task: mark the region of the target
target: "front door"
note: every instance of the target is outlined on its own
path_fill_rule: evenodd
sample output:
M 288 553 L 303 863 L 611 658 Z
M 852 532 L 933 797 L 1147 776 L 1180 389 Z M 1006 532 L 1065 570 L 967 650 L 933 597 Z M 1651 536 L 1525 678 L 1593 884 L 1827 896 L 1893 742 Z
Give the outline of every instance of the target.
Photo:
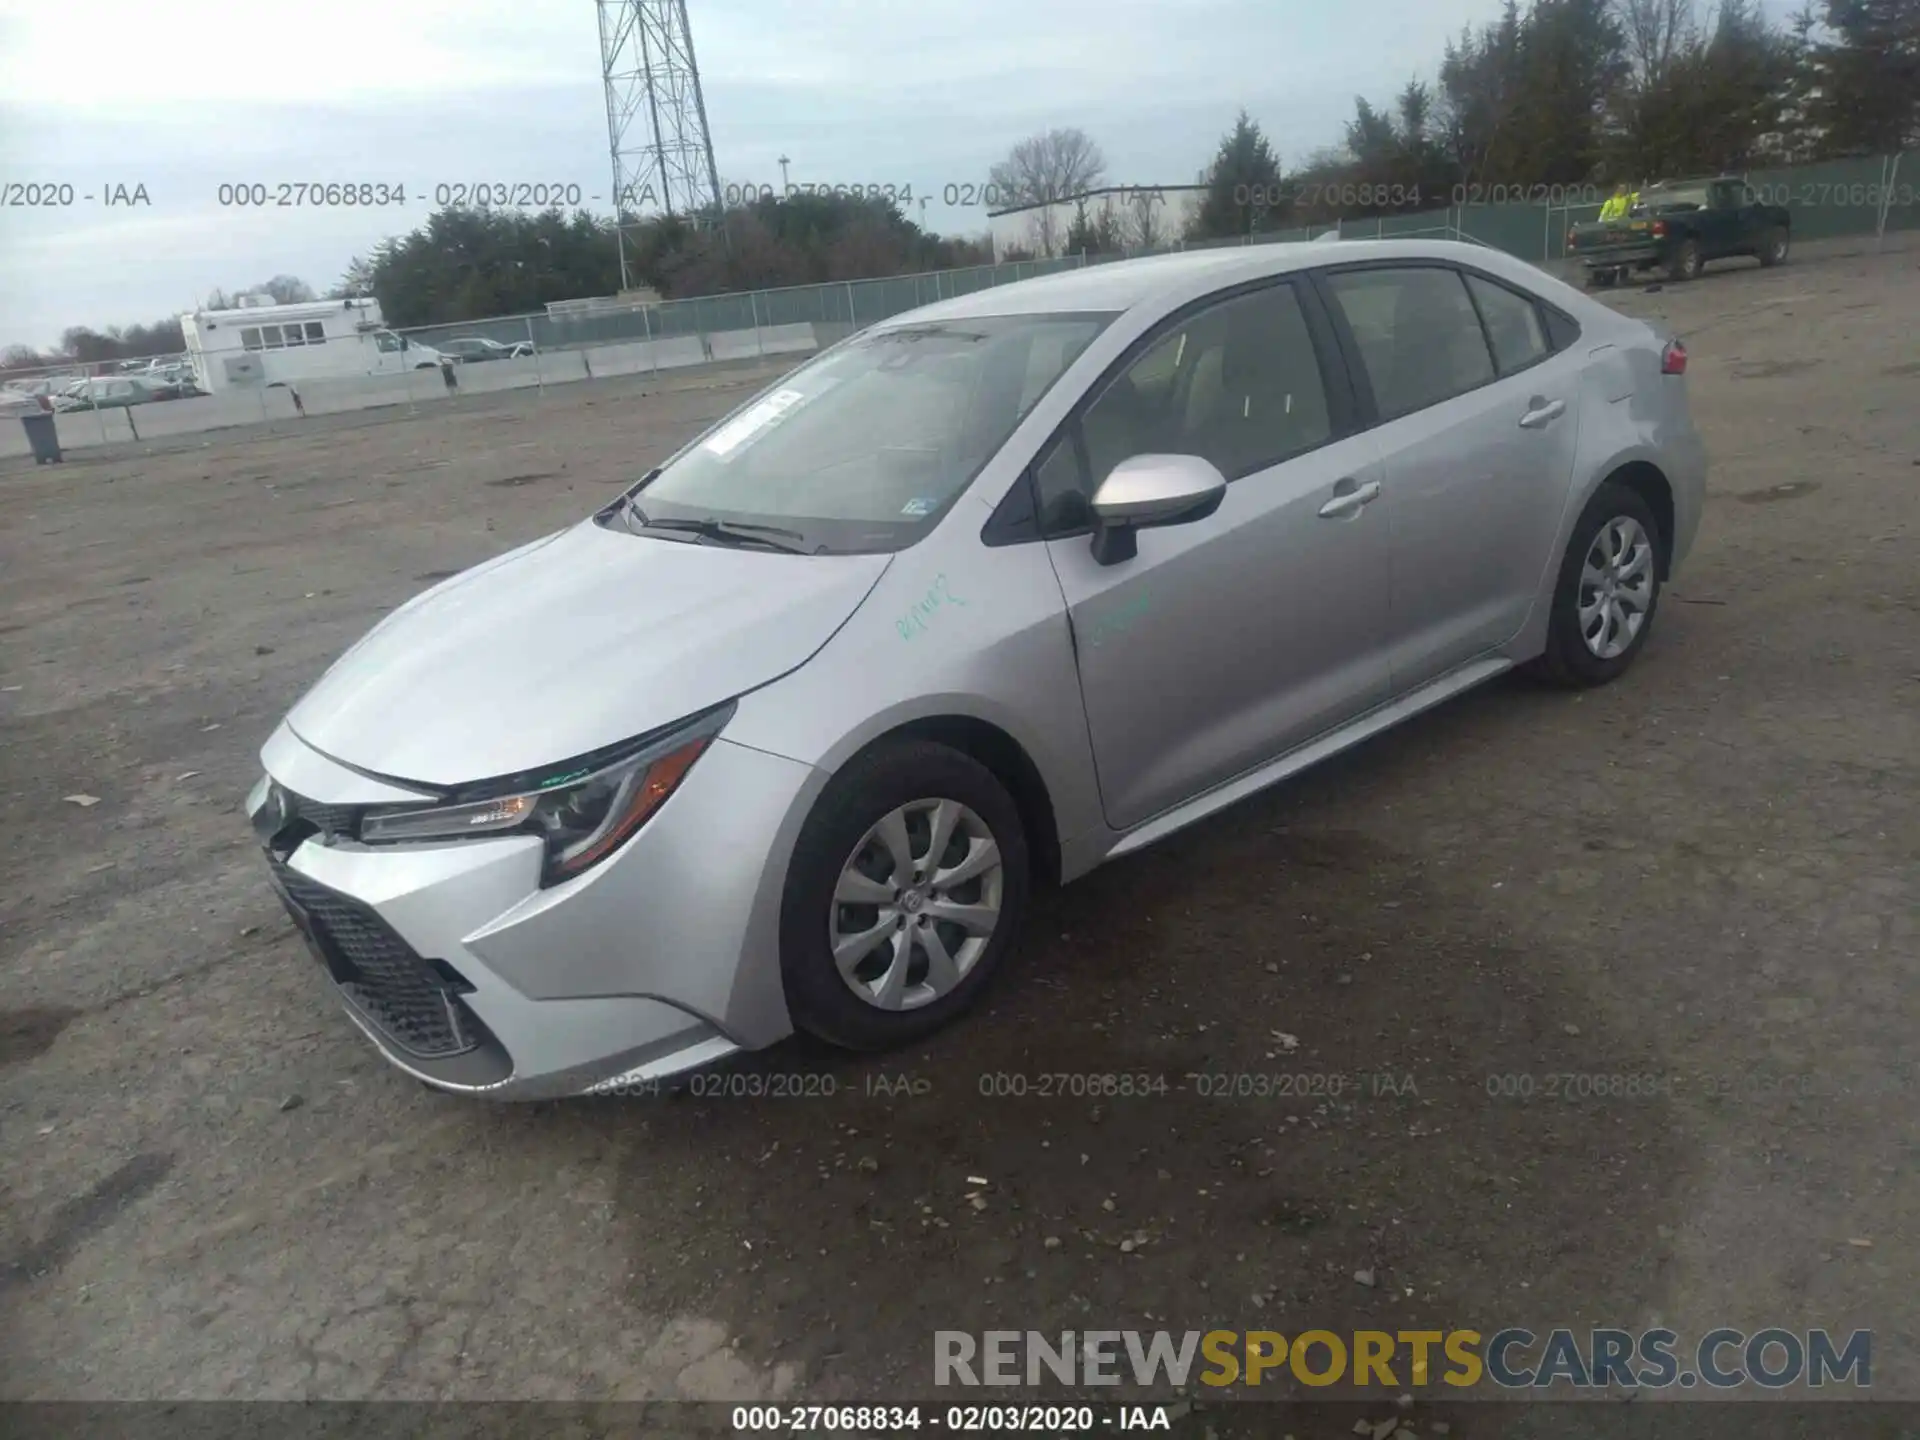
M 1382 647 L 1387 619 L 1387 527 L 1375 441 L 1342 422 L 1323 368 L 1331 337 L 1316 346 L 1302 298 L 1291 282 L 1279 282 L 1226 299 L 1171 323 L 1060 437 L 1034 470 L 1042 522 L 1073 627 L 1081 685 L 1107 820 L 1127 830 L 1385 701 L 1391 680 Z M 1095 561 L 1086 528 L 1090 495 L 1121 459 L 1152 453 L 1194 454 L 1212 461 L 1230 482 L 1222 507 L 1204 521 L 1140 532 L 1136 557 L 1108 567 Z

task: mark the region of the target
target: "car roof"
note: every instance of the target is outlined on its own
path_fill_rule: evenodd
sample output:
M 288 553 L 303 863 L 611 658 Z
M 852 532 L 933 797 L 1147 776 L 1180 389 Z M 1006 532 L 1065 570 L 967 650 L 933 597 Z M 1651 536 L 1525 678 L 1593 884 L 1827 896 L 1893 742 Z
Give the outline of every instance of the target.
M 1380 240 L 1319 240 L 1238 245 L 1093 264 L 991 288 L 894 316 L 872 327 L 874 333 L 907 325 L 991 316 L 1123 312 L 1199 296 L 1240 283 L 1314 267 L 1386 259 L 1430 259 L 1469 264 L 1514 280 L 1541 294 L 1551 289 L 1558 304 L 1563 286 L 1533 266 L 1486 246 L 1465 242 L 1416 238 Z

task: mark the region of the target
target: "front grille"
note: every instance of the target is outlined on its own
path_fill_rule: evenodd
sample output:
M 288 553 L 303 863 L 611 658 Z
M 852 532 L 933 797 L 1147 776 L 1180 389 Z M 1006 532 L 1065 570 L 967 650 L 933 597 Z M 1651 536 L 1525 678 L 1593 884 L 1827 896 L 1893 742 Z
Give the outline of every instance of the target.
M 287 797 L 291 820 L 306 822 L 322 834 L 352 836 L 356 833 L 361 807 L 325 804 L 296 795 L 289 791 Z
M 326 960 L 338 986 L 354 1007 L 399 1047 L 420 1058 L 439 1059 L 467 1053 L 479 1044 L 477 1028 L 448 980 L 444 978 L 370 908 L 303 875 L 272 854 L 268 860 L 297 921 L 301 921 Z

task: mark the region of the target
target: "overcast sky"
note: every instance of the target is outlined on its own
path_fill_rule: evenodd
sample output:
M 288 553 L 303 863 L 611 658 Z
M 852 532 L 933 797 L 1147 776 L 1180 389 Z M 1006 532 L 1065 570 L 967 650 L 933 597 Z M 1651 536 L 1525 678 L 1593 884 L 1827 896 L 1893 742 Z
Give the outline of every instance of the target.
M 324 291 L 355 255 L 426 220 L 437 184 L 520 181 L 579 184 L 590 208 L 605 211 L 612 186 L 595 0 L 0 0 L 0 184 L 72 184 L 72 208 L 0 207 L 0 343 L 51 344 L 66 326 L 145 322 L 191 307 L 208 293 L 291 272 Z M 979 183 L 1016 140 L 1051 125 L 1081 125 L 1104 149 L 1113 183 L 1190 184 L 1243 104 L 1266 129 L 1287 165 L 1338 139 L 1357 92 L 1384 102 L 1412 75 L 1430 77 L 1447 37 L 1498 12 L 1495 0 L 815 0 L 687 0 L 722 182 L 778 185 L 783 152 L 794 182 L 908 185 L 935 198 L 923 218 L 942 234 L 982 234 L 986 212 L 941 204 L 946 184 Z M 406 186 L 405 208 L 243 211 L 218 205 L 221 183 L 365 180 Z M 144 186 L 151 204 L 123 208 L 104 203 L 112 185 Z

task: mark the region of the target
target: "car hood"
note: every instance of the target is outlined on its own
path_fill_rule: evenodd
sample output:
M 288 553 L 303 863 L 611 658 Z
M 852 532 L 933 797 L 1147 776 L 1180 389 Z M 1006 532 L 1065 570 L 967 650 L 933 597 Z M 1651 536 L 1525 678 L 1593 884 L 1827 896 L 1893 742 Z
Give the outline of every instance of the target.
M 891 555 L 799 556 L 634 536 L 590 521 L 509 552 L 440 584 L 396 610 L 339 659 L 288 715 L 289 726 L 309 745 L 345 764 L 389 778 L 432 786 L 457 785 L 551 765 L 657 729 L 776 679 L 807 661 L 857 609 L 891 562 Z

